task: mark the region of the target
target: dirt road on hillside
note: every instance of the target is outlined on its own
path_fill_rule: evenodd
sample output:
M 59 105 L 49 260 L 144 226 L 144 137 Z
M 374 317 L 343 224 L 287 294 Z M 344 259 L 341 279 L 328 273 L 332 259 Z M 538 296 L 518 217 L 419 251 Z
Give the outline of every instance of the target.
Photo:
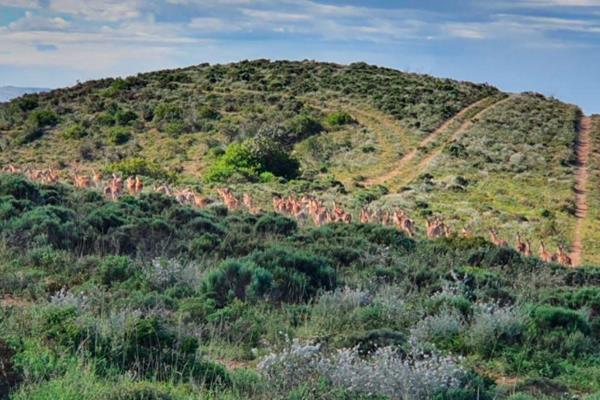
M 433 132 L 427 136 L 424 140 L 420 142 L 418 146 L 406 154 L 386 173 L 369 179 L 365 181 L 365 185 L 369 186 L 383 184 L 387 181 L 400 176 L 403 172 L 403 168 L 417 156 L 419 149 L 425 147 L 440 137 L 457 121 L 464 117 L 465 114 L 478 107 L 490 99 L 489 96 L 470 105 L 462 110 L 450 119 L 445 122 Z
M 590 151 L 590 136 L 592 125 L 592 121 L 590 117 L 585 117 L 581 120 L 578 138 L 576 144 L 577 167 L 576 176 L 576 185 L 575 189 L 576 195 L 576 216 L 577 220 L 575 230 L 571 256 L 572 262 L 574 266 L 580 266 L 582 258 L 582 227 L 587 215 L 588 205 L 587 201 L 588 171 L 588 166 Z

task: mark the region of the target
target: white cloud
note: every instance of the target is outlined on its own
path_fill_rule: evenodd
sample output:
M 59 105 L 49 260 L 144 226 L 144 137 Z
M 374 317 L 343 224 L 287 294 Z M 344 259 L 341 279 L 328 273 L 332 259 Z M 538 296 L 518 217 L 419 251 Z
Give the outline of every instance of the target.
M 88 20 L 103 21 L 119 21 L 123 20 L 134 19 L 141 16 L 139 9 L 143 2 L 140 0 L 93 0 L 89 1 L 75 0 L 50 0 L 49 9 L 54 12 L 78 16 Z
M 69 22 L 60 17 L 52 17 L 48 18 L 34 15 L 31 11 L 27 11 L 24 17 L 9 24 L 7 29 L 17 31 L 42 31 L 63 30 L 69 27 Z
M 41 2 L 38 0 L 0 0 L 0 6 L 4 6 L 20 8 L 32 9 L 41 7 Z

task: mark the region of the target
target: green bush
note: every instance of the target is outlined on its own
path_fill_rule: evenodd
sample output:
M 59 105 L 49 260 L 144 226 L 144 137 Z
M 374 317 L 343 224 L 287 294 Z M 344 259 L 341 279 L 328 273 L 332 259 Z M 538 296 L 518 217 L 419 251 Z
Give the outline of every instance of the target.
M 80 124 L 75 123 L 70 125 L 63 130 L 62 135 L 65 139 L 80 139 L 84 137 L 88 134 L 87 130 Z
M 292 234 L 296 231 L 297 227 L 297 223 L 295 221 L 277 214 L 268 213 L 261 216 L 258 220 L 255 225 L 255 231 L 262 233 L 267 233 L 283 235 L 287 236 Z
M 100 270 L 99 270 L 101 282 L 106 285 L 110 286 L 116 283 L 125 281 L 131 277 L 137 272 L 131 261 L 128 257 L 118 256 L 109 256 L 104 258 L 100 266 Z
M 130 110 L 127 111 L 119 110 L 114 114 L 114 119 L 117 124 L 123 126 L 129 125 L 132 122 L 138 119 L 138 117 L 136 113 Z
M 585 317 L 581 313 L 561 307 L 556 307 L 543 305 L 534 308 L 531 312 L 531 318 L 536 327 L 541 330 L 548 331 L 553 329 L 560 328 L 570 331 L 578 330 L 584 333 L 590 333 L 590 327 Z
M 329 126 L 333 127 L 337 127 L 341 126 L 355 123 L 355 121 L 350 114 L 344 111 L 338 111 L 328 115 L 325 119 L 325 123 Z
M 131 136 L 131 132 L 127 129 L 122 127 L 114 127 L 109 130 L 108 135 L 110 143 L 116 145 L 121 145 L 126 143 L 130 140 Z
M 302 114 L 295 117 L 286 124 L 286 129 L 289 133 L 290 137 L 290 141 L 293 143 L 304 139 L 317 134 L 323 130 L 323 127 L 320 122 L 313 117 L 305 114 Z
M 235 298 L 243 300 L 247 298 L 259 298 L 267 294 L 272 288 L 272 278 L 269 272 L 256 266 L 255 264 L 233 260 L 229 260 L 220 264 L 217 270 L 211 272 L 203 282 L 202 290 L 207 296 L 215 301 L 218 307 L 222 307 Z
M 154 110 L 154 121 L 157 122 L 163 121 L 166 122 L 174 122 L 182 120 L 184 115 L 183 109 L 179 105 L 170 103 L 160 103 Z
M 198 115 L 199 117 L 204 119 L 215 120 L 219 118 L 220 117 L 220 113 L 215 109 L 207 105 L 204 105 L 199 107 L 198 111 Z
M 50 127 L 55 126 L 58 122 L 58 117 L 53 111 L 49 110 L 35 110 L 28 115 L 27 123 L 31 126 L 38 128 Z
M 210 166 L 205 176 L 206 182 L 221 182 L 226 181 L 235 174 L 238 174 L 249 180 L 255 179 L 261 171 L 262 167 L 259 160 L 255 156 L 247 145 L 241 144 L 231 144 L 226 149 L 224 154 L 217 159 L 217 161 Z

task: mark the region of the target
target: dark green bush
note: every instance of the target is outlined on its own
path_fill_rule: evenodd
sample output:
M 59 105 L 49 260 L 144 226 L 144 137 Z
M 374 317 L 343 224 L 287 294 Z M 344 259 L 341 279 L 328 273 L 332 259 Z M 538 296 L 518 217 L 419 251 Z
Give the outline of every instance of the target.
M 108 135 L 110 144 L 119 145 L 127 143 L 131 137 L 131 133 L 128 129 L 121 127 L 114 127 L 109 130 Z
M 255 231 L 262 233 L 268 233 L 282 235 L 287 236 L 293 234 L 297 229 L 297 224 L 295 221 L 285 217 L 278 214 L 269 213 L 261 216 L 257 221 L 255 225 Z
M 351 115 L 344 111 L 338 111 L 328 115 L 325 119 L 325 122 L 328 126 L 335 127 L 351 124 L 356 122 Z
M 531 318 L 536 327 L 542 331 L 546 331 L 558 328 L 564 329 L 568 331 L 573 331 L 578 330 L 586 334 L 590 332 L 590 328 L 586 318 L 579 312 L 561 307 L 556 307 L 543 305 L 534 308 L 531 312 Z
M 87 130 L 80 124 L 75 123 L 70 125 L 63 130 L 62 135 L 65 139 L 80 139 L 84 137 L 88 134 Z
M 50 127 L 55 126 L 58 122 L 58 117 L 53 111 L 49 110 L 35 110 L 29 114 L 27 121 L 28 124 L 33 127 L 38 128 Z
M 131 277 L 136 273 L 136 268 L 128 257 L 118 256 L 109 256 L 104 258 L 100 266 L 99 274 L 102 283 L 110 286 L 116 283 L 125 281 Z
M 154 110 L 154 121 L 174 122 L 183 119 L 184 114 L 183 110 L 180 106 L 176 104 L 166 103 L 160 103 Z

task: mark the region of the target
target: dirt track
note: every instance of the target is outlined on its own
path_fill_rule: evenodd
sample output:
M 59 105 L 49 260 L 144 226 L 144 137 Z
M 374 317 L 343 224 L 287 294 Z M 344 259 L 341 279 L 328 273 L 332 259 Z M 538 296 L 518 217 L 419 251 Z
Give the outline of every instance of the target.
M 576 144 L 577 167 L 576 176 L 576 185 L 575 189 L 576 195 L 576 214 L 577 220 L 575 230 L 571 256 L 573 265 L 577 266 L 581 264 L 582 256 L 582 227 L 586 217 L 588 208 L 587 197 L 588 173 L 588 165 L 590 150 L 590 135 L 592 124 L 592 120 L 588 117 L 584 117 L 581 121 L 578 138 Z

